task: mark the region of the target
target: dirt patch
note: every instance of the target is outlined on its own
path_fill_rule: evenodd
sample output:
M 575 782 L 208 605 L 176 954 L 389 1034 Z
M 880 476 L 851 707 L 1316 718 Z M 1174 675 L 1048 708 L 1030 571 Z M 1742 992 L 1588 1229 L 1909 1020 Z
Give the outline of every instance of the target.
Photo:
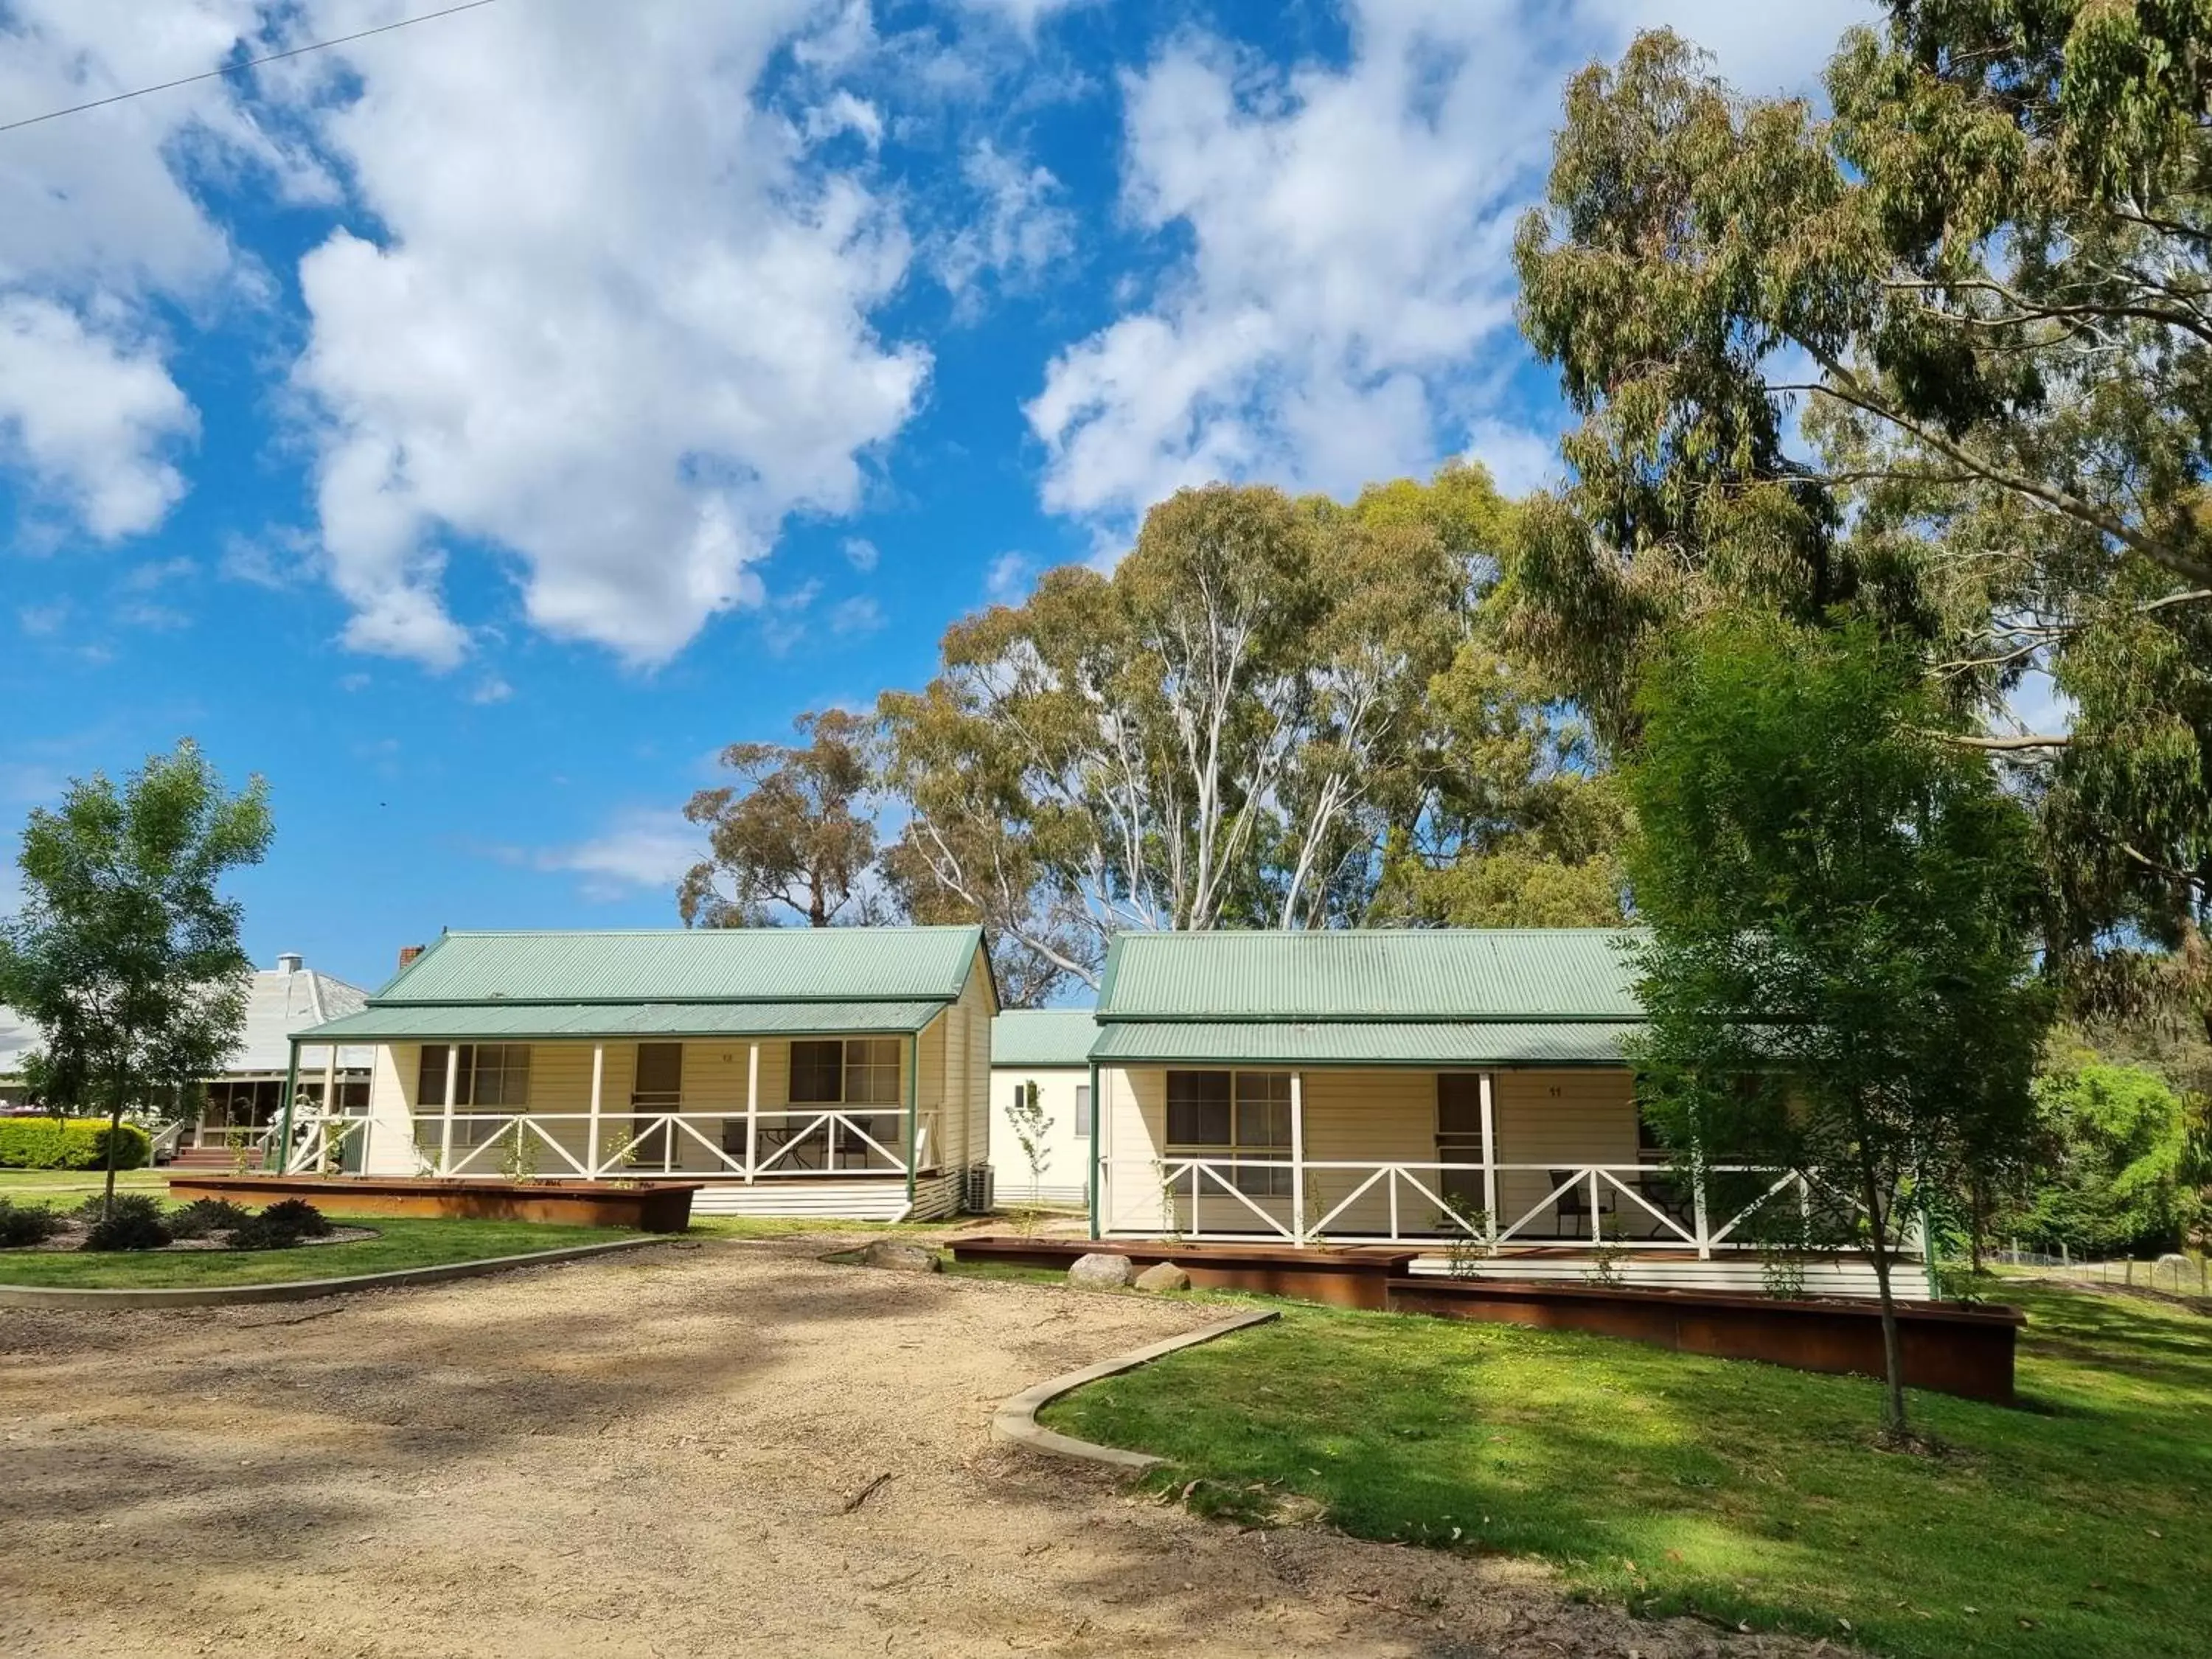
M 15 1659 L 106 1651 L 151 1656 L 303 1651 L 355 1656 L 742 1655 L 1386 1656 L 1799 1654 L 1808 1644 L 1650 1622 L 1565 1600 L 1539 1568 L 1352 1540 L 1314 1527 L 1237 1530 L 1128 1493 L 1102 1474 L 1014 1453 L 987 1439 L 991 1409 L 1024 1385 L 1216 1318 L 1211 1306 L 823 1264 L 821 1241 L 661 1248 L 458 1285 L 284 1307 L 95 1314 L 0 1310 L 0 1442 L 10 1486 L 0 1514 L 0 1647 Z

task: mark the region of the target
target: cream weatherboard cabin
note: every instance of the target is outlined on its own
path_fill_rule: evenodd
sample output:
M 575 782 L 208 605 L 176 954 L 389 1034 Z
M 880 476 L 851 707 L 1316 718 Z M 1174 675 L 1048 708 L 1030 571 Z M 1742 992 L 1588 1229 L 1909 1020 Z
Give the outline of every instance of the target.
M 1024 1205 L 1082 1206 L 1088 1198 L 1092 1093 L 1088 1054 L 1098 1027 L 1091 1009 L 1073 1011 L 1007 1011 L 993 1022 L 990 1156 L 1000 1201 Z M 1042 1167 L 1033 1170 L 1029 1154 L 1020 1144 L 1019 1102 L 1032 1087 L 1043 1122 L 1042 1133 L 1034 1136 Z
M 1754 1168 L 1711 1151 L 1700 1160 L 1670 1158 L 1644 1124 L 1623 1046 L 1642 1019 L 1620 930 L 1407 930 L 1122 934 L 1109 951 L 1090 1059 L 1097 1103 L 1091 1218 L 1094 1236 L 1322 1244 L 1400 1243 L 1433 1249 L 1414 1271 L 1494 1271 L 1516 1278 L 1585 1276 L 1600 1249 L 1630 1282 L 1759 1288 L 1754 1218 L 1792 1204 L 1832 1212 L 1839 1197 L 1802 1172 Z M 1850 1292 L 1871 1288 L 1870 1270 L 1839 1258 L 1808 1271 L 1815 1289 Z
M 413 958 L 356 1013 L 295 1036 L 294 1042 L 366 1045 L 374 1053 L 371 1085 L 357 1110 L 302 1113 L 286 1136 L 288 1170 L 339 1169 L 377 1176 L 704 1182 L 693 1212 L 888 1220 L 951 1215 L 981 1188 L 989 1151 L 989 1054 L 997 991 L 978 928 L 957 927 L 448 933 Z

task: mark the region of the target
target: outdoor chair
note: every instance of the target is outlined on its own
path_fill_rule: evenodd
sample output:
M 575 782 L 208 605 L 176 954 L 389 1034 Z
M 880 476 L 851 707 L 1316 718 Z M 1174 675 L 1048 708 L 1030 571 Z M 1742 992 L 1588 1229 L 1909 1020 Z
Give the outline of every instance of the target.
M 1554 1206 L 1559 1237 L 1568 1238 L 1587 1238 L 1589 1233 L 1589 1184 L 1587 1178 L 1577 1179 L 1557 1196 Z M 1614 1212 L 1613 1194 L 1608 1189 L 1601 1190 L 1599 1208 L 1601 1217 L 1611 1216 Z M 1574 1172 L 1567 1170 L 1547 1170 L 1548 1180 L 1555 1189 L 1568 1181 Z

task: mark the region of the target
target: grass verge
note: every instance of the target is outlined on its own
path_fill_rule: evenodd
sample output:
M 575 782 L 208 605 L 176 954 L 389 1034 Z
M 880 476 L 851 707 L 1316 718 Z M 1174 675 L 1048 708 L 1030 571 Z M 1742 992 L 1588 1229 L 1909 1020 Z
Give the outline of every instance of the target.
M 258 1252 L 103 1253 L 0 1251 L 0 1284 L 76 1288 L 179 1288 L 255 1284 L 331 1278 L 485 1259 L 632 1237 L 618 1230 L 514 1222 L 334 1216 L 338 1224 L 374 1227 L 378 1237 L 347 1243 Z
M 2202 1555 L 2212 1515 L 2212 1320 L 2143 1302 L 2006 1285 L 2032 1316 L 2021 1346 L 2020 1410 L 1916 1393 L 1917 1426 L 1950 1448 L 1941 1458 L 1907 1457 L 1874 1448 L 1878 1392 L 1871 1382 L 1684 1355 L 1596 1336 L 1285 1305 L 1282 1320 L 1086 1388 L 1042 1413 L 1054 1429 L 1174 1460 L 1158 1479 L 1212 1511 L 1254 1514 L 1294 1493 L 1318 1502 L 1332 1523 L 1363 1536 L 1547 1559 L 1576 1589 L 1657 1613 L 1681 1612 L 1842 1638 L 1897 1656 L 2017 1656 L 2019 1659 L 2196 1659 L 2212 1626 L 2212 1584 Z
M 105 1171 L 0 1169 L 0 1196 L 32 1200 L 69 1194 L 96 1193 L 105 1189 Z M 117 1190 L 165 1190 L 168 1170 L 146 1168 L 117 1172 Z

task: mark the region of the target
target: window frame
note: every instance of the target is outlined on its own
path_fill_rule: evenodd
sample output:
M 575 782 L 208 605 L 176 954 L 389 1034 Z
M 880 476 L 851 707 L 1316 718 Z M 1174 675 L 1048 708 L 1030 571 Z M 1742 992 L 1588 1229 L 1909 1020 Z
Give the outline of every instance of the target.
M 1288 1166 L 1295 1147 L 1291 1108 L 1294 1069 L 1176 1066 L 1165 1073 L 1168 1120 L 1164 1125 L 1165 1156 L 1211 1163 L 1228 1162 L 1232 1167 L 1231 1181 L 1239 1191 L 1254 1197 L 1290 1197 L 1292 1194 L 1292 1170 Z M 1230 1139 L 1217 1143 L 1174 1139 L 1175 1079 L 1178 1078 L 1226 1078 Z M 1265 1139 L 1247 1136 L 1248 1117 L 1260 1115 Z M 1247 1091 L 1247 1080 L 1265 1084 L 1264 1091 Z M 1214 1102 L 1200 1102 L 1201 1109 L 1212 1109 Z M 1280 1099 L 1275 1097 L 1277 1083 L 1281 1085 Z M 1280 1138 L 1273 1133 L 1279 1122 Z
M 896 1036 L 792 1039 L 788 1044 L 786 1096 L 790 1105 L 861 1108 L 872 1112 L 903 1108 L 906 1103 L 903 1081 L 905 1039 Z M 801 1050 L 818 1051 L 836 1048 L 836 1096 L 826 1097 L 800 1093 Z M 827 1054 L 816 1051 L 806 1059 L 807 1088 L 819 1087 L 826 1071 Z M 866 1098 L 855 1097 L 856 1073 L 873 1085 Z M 886 1096 L 875 1091 L 886 1086 L 890 1091 Z

